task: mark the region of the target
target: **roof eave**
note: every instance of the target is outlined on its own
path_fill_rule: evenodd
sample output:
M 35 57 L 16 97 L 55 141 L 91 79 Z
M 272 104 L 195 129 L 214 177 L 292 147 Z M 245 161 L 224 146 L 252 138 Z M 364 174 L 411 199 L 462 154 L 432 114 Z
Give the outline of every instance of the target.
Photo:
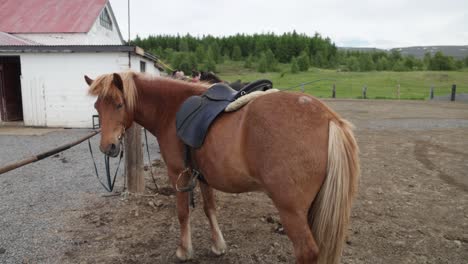
M 43 45 L 4 45 L 0 47 L 0 53 L 83 53 L 90 52 L 94 53 L 105 52 L 130 52 L 135 55 L 143 57 L 154 62 L 158 62 L 159 60 L 156 56 L 136 46 L 122 45 L 59 45 L 55 46 Z

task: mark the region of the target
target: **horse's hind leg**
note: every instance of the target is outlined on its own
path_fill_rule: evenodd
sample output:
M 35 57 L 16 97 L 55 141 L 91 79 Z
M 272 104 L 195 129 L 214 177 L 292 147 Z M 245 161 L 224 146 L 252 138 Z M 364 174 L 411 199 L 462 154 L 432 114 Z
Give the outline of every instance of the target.
M 182 261 L 186 261 L 192 259 L 193 255 L 193 250 L 192 245 L 190 223 L 190 215 L 189 200 L 188 193 L 176 192 L 177 206 L 177 210 L 178 218 L 180 225 L 181 238 L 180 244 L 176 252 L 177 258 Z
M 271 194 L 271 197 L 279 212 L 281 220 L 287 234 L 293 244 L 297 263 L 302 264 L 313 264 L 317 263 L 318 253 L 318 247 L 313 236 L 308 223 L 308 208 L 309 204 L 305 198 L 297 192 L 279 192 L 281 193 Z M 295 190 L 294 186 L 284 186 L 286 190 Z
M 214 197 L 213 193 L 213 189 L 205 183 L 200 182 L 200 186 L 203 198 L 204 204 L 204 211 L 209 221 L 211 229 L 212 243 L 211 249 L 213 253 L 217 255 L 221 255 L 225 253 L 226 249 L 226 244 L 221 231 L 219 227 L 218 222 L 216 216 L 216 210 Z

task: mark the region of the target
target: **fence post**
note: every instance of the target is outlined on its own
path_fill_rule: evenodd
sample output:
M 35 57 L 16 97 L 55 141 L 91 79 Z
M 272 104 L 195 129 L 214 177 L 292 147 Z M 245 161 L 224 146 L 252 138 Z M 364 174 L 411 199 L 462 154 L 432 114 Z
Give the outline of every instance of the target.
M 336 86 L 337 85 L 333 84 L 332 93 L 332 98 L 336 98 Z
M 455 101 L 456 89 L 456 84 L 454 84 L 452 85 L 451 94 L 451 101 Z
M 366 97 L 367 91 L 367 86 L 364 86 L 362 90 L 362 95 L 363 99 L 367 99 L 367 95 Z
M 145 189 L 144 175 L 143 170 L 143 160 L 141 134 L 141 126 L 135 123 L 126 131 L 125 140 L 125 162 L 128 191 L 131 193 L 143 193 Z
M 430 91 L 430 99 L 433 100 L 434 98 L 434 86 L 431 86 Z
M 304 83 L 301 83 L 301 92 L 304 93 Z
M 397 87 L 397 95 L 399 101 L 400 99 L 400 84 L 398 84 Z

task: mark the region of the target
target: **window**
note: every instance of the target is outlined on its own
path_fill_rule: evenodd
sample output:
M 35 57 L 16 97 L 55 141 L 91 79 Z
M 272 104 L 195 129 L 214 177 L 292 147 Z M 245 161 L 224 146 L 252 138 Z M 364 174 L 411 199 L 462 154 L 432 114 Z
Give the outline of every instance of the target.
M 112 30 L 112 22 L 110 18 L 109 14 L 106 8 L 101 12 L 100 17 L 100 24 L 104 27 L 110 30 Z
M 146 72 L 146 62 L 142 61 L 140 61 L 140 72 Z

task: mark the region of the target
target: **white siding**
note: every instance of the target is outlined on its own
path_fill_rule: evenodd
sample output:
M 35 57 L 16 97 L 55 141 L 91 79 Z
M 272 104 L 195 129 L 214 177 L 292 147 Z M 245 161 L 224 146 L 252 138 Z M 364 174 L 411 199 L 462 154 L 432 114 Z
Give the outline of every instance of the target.
M 87 95 L 87 86 L 83 78 L 85 74 L 92 78 L 104 73 L 119 72 L 128 69 L 128 54 L 124 53 L 59 53 L 55 54 L 47 53 L 36 54 L 32 53 L 13 54 L 20 55 L 22 76 L 21 81 L 23 101 L 23 107 L 24 125 L 29 126 L 70 127 L 92 127 L 92 115 L 96 113 L 93 106 L 96 99 Z M 132 58 L 132 69 L 139 71 L 139 63 L 141 59 L 146 61 L 147 72 L 159 75 L 159 71 L 152 66 L 152 62 L 134 54 Z
M 110 15 L 113 24 L 112 31 L 104 27 L 100 23 L 99 15 L 88 33 L 33 33 L 13 34 L 16 36 L 34 41 L 41 44 L 48 45 L 120 45 L 124 44 L 120 36 L 118 26 L 112 15 Z M 108 13 L 111 14 L 110 9 L 108 9 Z

